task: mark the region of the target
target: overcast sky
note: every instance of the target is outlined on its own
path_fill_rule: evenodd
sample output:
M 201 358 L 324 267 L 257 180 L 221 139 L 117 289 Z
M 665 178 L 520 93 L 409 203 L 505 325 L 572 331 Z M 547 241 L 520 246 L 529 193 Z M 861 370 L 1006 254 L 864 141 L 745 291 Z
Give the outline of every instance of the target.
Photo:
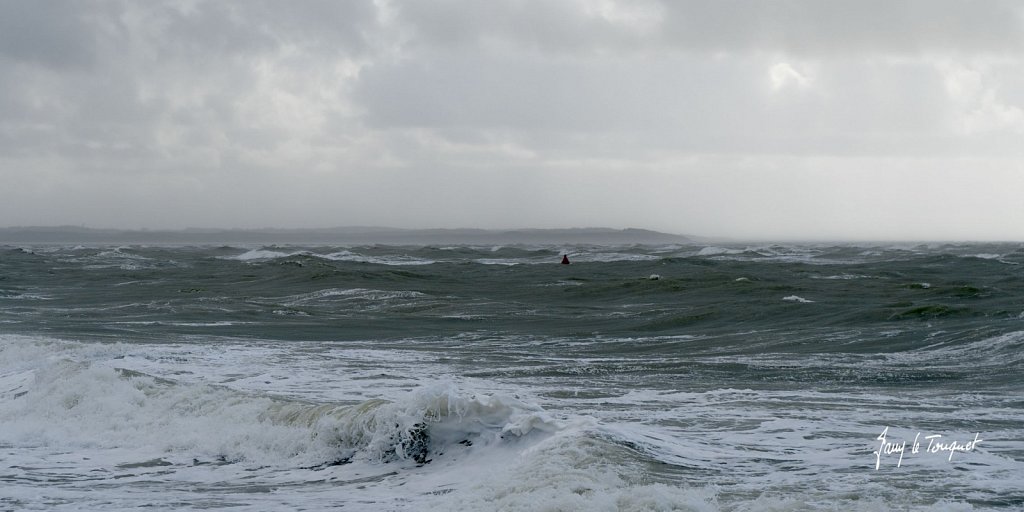
M 790 1 L 437 0 L 423 1 L 90 1 L 0 0 L 0 226 L 67 224 L 119 228 L 392 226 L 401 227 L 640 227 L 676 233 L 747 238 L 1024 239 L 1024 1 Z

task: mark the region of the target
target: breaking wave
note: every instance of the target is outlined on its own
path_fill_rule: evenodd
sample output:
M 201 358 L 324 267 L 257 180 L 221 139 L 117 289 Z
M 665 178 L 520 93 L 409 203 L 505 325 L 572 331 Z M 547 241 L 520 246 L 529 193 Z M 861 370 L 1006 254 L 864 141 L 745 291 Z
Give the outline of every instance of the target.
M 0 414 L 4 443 L 42 445 L 72 449 L 76 447 L 132 448 L 147 447 L 188 458 L 314 467 L 347 463 L 357 460 L 372 462 L 411 461 L 422 465 L 455 446 L 486 445 L 559 430 L 559 424 L 538 407 L 509 396 L 468 394 L 449 381 L 423 385 L 394 400 L 373 399 L 356 403 L 314 403 L 251 393 L 214 385 L 180 382 L 117 366 L 126 348 L 120 345 L 96 346 L 51 341 L 40 344 L 23 337 L 5 338 L 9 343 L 0 348 Z

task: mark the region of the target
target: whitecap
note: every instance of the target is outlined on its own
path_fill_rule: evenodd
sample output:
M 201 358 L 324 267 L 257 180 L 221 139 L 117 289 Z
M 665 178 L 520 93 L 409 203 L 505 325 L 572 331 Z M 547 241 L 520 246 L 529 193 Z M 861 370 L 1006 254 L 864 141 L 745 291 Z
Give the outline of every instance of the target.
M 837 280 L 850 280 L 870 278 L 871 277 L 866 275 L 860 274 L 843 274 L 824 276 L 811 276 L 812 279 Z
M 488 258 L 484 258 L 480 259 L 472 260 L 476 263 L 487 265 L 494 265 L 511 266 L 518 265 L 524 262 L 520 260 L 510 259 Z
M 286 303 L 290 305 L 304 304 L 319 301 L 336 299 L 341 300 L 385 301 L 399 299 L 405 300 L 426 297 L 425 293 L 409 290 L 382 290 L 359 288 L 346 289 L 340 288 L 329 288 L 307 293 L 290 296 L 285 298 Z
M 264 249 L 253 249 L 239 255 L 222 258 L 224 259 L 246 261 L 267 260 L 304 254 L 302 251 L 287 253 L 279 251 Z
M 732 249 L 713 246 L 708 246 L 703 248 L 697 252 L 696 256 L 706 256 L 729 255 L 741 254 L 746 251 L 739 249 Z
M 437 262 L 434 260 L 424 259 L 406 255 L 374 256 L 364 255 L 345 250 L 320 256 L 326 259 L 336 261 L 357 262 L 396 266 L 402 266 L 429 265 Z

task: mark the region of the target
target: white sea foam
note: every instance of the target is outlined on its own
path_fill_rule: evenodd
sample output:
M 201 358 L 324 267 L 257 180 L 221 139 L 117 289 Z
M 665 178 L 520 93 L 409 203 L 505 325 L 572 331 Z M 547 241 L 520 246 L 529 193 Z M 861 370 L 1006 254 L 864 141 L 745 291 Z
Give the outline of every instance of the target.
M 814 265 L 860 264 L 864 262 L 863 258 L 872 255 L 866 253 L 860 254 L 861 258 L 838 258 L 831 256 L 825 248 L 809 246 L 787 246 L 772 245 L 768 246 L 751 246 L 741 249 L 710 246 L 703 248 L 691 256 L 706 257 L 723 261 L 753 261 L 765 263 L 800 263 Z
M 742 249 L 734 249 L 712 246 L 708 246 L 699 250 L 696 254 L 696 256 L 706 257 L 709 256 L 730 255 L 741 254 L 746 251 Z
M 32 301 L 39 300 L 51 300 L 54 298 L 49 296 L 39 294 L 27 293 L 11 293 L 0 290 L 0 298 L 12 300 L 28 300 Z
M 46 446 L 55 449 L 104 448 L 137 452 L 136 458 L 215 459 L 292 467 L 314 465 L 358 458 L 369 462 L 411 458 L 417 424 L 429 430 L 430 447 L 423 445 L 424 457 L 438 456 L 461 440 L 483 445 L 500 442 L 509 436 L 518 437 L 559 430 L 558 424 L 538 407 L 509 396 L 464 393 L 452 382 L 423 385 L 392 400 L 375 399 L 356 404 L 312 404 L 206 384 L 167 380 L 124 367 L 126 347 L 113 347 L 97 358 L 89 345 L 47 343 L 42 346 L 26 339 L 14 339 L 2 349 L 3 372 L 0 376 L 0 424 L 0 443 L 13 446 Z
M 661 256 L 649 254 L 616 252 L 607 252 L 591 250 L 580 248 L 560 248 L 557 253 L 568 255 L 571 263 L 590 263 L 594 262 L 607 263 L 625 261 L 655 261 L 661 259 Z M 545 265 L 556 264 L 560 262 L 560 258 L 530 256 L 532 257 L 506 258 L 479 258 L 472 261 L 487 265 L 502 265 L 506 266 L 521 265 Z
M 223 258 L 226 259 L 245 261 L 253 261 L 266 260 L 299 255 L 308 254 L 306 251 L 300 251 L 286 252 L 264 249 L 253 249 L 244 253 L 234 256 Z
M 320 256 L 326 259 L 338 261 L 360 262 L 395 266 L 418 265 L 429 265 L 437 262 L 434 260 L 426 259 L 405 255 L 376 256 L 360 254 L 345 250 Z
M 964 503 L 932 503 L 912 494 L 886 492 L 887 475 L 872 474 L 871 449 L 885 415 L 881 407 L 894 399 L 874 389 L 846 392 L 811 389 L 715 389 L 594 386 L 600 379 L 481 380 L 445 377 L 453 371 L 434 350 L 410 350 L 416 342 L 288 343 L 199 339 L 141 345 L 67 342 L 42 338 L 0 335 L 0 446 L 4 446 L 5 482 L 0 498 L 23 509 L 59 508 L 127 510 L 156 506 L 184 509 L 234 505 L 237 510 L 303 509 L 390 510 L 816 510 L 959 510 Z M 943 457 L 916 457 L 901 479 L 929 478 L 955 485 L 960 469 L 973 472 L 971 487 L 981 494 L 1014 494 L 1016 461 L 982 450 L 963 458 L 954 469 Z M 1017 353 L 1024 335 L 1014 333 L 964 346 L 934 346 L 933 362 L 961 360 L 971 352 Z M 835 367 L 833 360 L 793 361 L 774 353 L 704 358 L 703 363 L 747 364 L 753 368 L 806 370 L 809 363 Z M 949 411 L 944 397 L 914 396 L 920 422 L 940 427 Z M 1008 424 L 1017 420 L 1011 403 L 1005 408 L 961 407 L 957 413 Z M 565 357 L 555 363 L 597 366 L 608 359 L 581 360 Z M 1011 449 L 1018 437 L 985 441 Z M 416 445 L 424 440 L 419 425 L 428 427 L 429 448 Z M 894 361 L 863 359 L 862 364 L 892 365 Z M 452 340 L 452 347 L 464 347 L 473 337 Z M 909 425 L 892 433 L 913 437 Z M 722 481 L 725 490 L 706 484 Z M 578 380 L 577 396 L 568 395 Z
M 158 267 L 161 263 L 131 251 L 131 247 L 119 247 L 103 250 L 94 253 L 90 251 L 80 255 L 79 251 L 71 251 L 71 257 L 61 258 L 65 262 L 80 264 L 82 269 L 95 270 L 117 268 L 130 271 L 154 268 Z M 161 264 L 178 264 L 172 261 L 166 261 Z
M 718 510 L 713 490 L 642 482 L 637 476 L 642 473 L 622 447 L 593 436 L 584 428 L 575 428 L 549 437 L 526 449 L 513 454 L 512 463 L 473 464 L 474 472 L 469 488 L 453 496 L 453 505 L 457 510 L 560 511 L 578 511 L 582 510 L 611 511 L 683 510 L 706 511 Z
M 528 262 L 521 260 L 517 259 L 501 258 L 485 258 L 481 259 L 477 259 L 472 261 L 480 264 L 489 265 L 496 265 L 511 266 L 523 264 Z
M 837 280 L 849 280 L 864 279 L 871 277 L 866 275 L 860 274 L 849 274 L 845 273 L 843 274 L 824 276 L 811 276 L 812 279 Z
M 1019 265 L 1020 263 L 1012 261 L 1006 259 L 1006 255 L 1001 254 L 989 253 L 979 253 L 977 254 L 972 254 L 969 256 L 976 258 L 990 260 L 994 260 L 1004 264 L 1011 265 Z
M 795 295 L 791 295 L 783 298 L 782 300 L 787 301 L 803 303 L 813 303 L 814 301 L 806 299 L 802 297 Z
M 507 394 L 469 392 L 451 381 L 419 386 L 393 400 L 375 399 L 356 404 L 307 403 L 205 384 L 162 378 L 122 367 L 143 361 L 133 354 L 139 347 L 85 344 L 5 336 L 0 356 L 0 441 L 7 449 L 17 483 L 2 494 L 33 508 L 35 482 L 55 481 L 55 486 L 44 499 L 61 499 L 88 508 L 101 505 L 89 489 L 101 484 L 103 509 L 132 509 L 147 503 L 149 493 L 158 492 L 164 501 L 183 503 L 220 502 L 225 492 L 245 495 L 251 510 L 284 505 L 295 507 L 312 499 L 357 509 L 536 510 L 539 502 L 548 510 L 656 510 L 686 508 L 714 511 L 714 492 L 641 482 L 627 449 L 594 436 L 593 420 L 556 420 L 538 406 Z M 316 485 L 305 480 L 336 480 L 330 499 Z M 262 486 L 281 487 L 274 495 L 246 495 Z M 192 489 L 191 497 L 175 493 L 183 485 Z M 145 480 L 144 494 L 130 484 Z M 426 438 L 417 434 L 424 425 L 430 431 Z M 60 466 L 60 474 L 45 468 L 50 465 Z M 221 489 L 225 478 L 237 482 Z M 404 488 L 399 501 L 392 490 Z M 378 464 L 390 461 L 398 464 L 390 468 Z M 301 482 L 298 493 L 287 490 Z
M 572 261 L 579 262 L 600 262 L 637 261 L 654 261 L 662 258 L 656 255 L 639 253 L 605 252 L 584 252 L 582 253 L 573 254 Z M 571 251 L 565 251 L 571 254 Z
M 299 256 L 308 256 L 326 259 L 326 260 L 367 263 L 396 266 L 417 265 L 427 265 L 435 263 L 435 261 L 406 255 L 377 256 L 360 254 L 347 250 L 337 251 L 323 254 L 305 250 L 299 250 L 286 252 L 281 250 L 265 249 L 252 249 L 238 255 L 226 257 L 222 259 L 252 262 Z
M 221 327 L 253 324 L 254 322 L 224 321 L 215 321 L 211 322 L 170 322 L 168 325 L 191 327 Z
M 399 299 L 404 300 L 426 297 L 424 293 L 408 290 L 382 290 L 358 288 L 347 289 L 337 288 L 329 288 L 292 296 L 285 299 L 287 304 L 295 305 L 327 300 L 352 300 L 383 301 Z

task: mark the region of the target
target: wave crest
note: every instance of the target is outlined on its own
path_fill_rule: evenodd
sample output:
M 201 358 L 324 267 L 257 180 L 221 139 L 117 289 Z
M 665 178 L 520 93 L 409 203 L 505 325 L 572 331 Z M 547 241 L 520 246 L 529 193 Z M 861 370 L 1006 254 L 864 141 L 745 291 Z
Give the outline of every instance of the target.
M 0 352 L 0 442 L 15 445 L 46 445 L 70 449 L 87 446 L 137 451 L 156 450 L 156 455 L 177 454 L 182 460 L 209 459 L 314 467 L 360 461 L 375 463 L 409 461 L 422 464 L 458 446 L 486 445 L 558 430 L 560 426 L 539 407 L 509 396 L 466 393 L 452 382 L 429 383 L 400 395 L 392 401 L 374 399 L 352 404 L 304 402 L 231 389 L 221 386 L 175 381 L 116 366 L 124 360 L 117 356 L 91 360 L 73 343 L 32 350 L 15 339 Z

